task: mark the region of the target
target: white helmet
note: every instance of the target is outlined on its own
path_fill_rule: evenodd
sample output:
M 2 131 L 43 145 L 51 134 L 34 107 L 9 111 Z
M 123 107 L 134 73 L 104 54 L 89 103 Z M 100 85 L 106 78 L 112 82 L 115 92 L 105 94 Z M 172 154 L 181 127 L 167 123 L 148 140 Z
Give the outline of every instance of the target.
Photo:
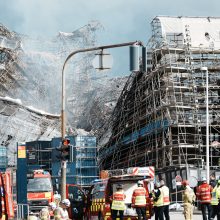
M 140 185 L 144 186 L 142 185 L 144 185 L 143 181 L 139 180 L 137 184 Z
M 166 185 L 165 184 L 164 180 L 161 180 L 160 182 L 160 186 Z
M 56 208 L 56 203 L 52 202 L 51 203 L 50 201 L 49 206 L 52 210 L 55 210 Z
M 61 201 L 61 203 L 68 207 L 70 207 L 70 203 L 69 199 L 65 199 Z
M 156 188 L 159 188 L 161 186 L 160 183 L 161 182 L 156 182 L 155 185 Z
M 202 182 L 206 182 L 207 181 L 206 177 L 202 177 L 201 180 Z

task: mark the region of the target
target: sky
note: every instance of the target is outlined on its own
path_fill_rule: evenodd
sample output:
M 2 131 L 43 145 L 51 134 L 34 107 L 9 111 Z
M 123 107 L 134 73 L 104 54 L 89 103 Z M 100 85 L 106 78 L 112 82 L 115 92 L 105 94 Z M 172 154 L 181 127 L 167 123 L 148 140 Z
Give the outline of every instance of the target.
M 98 20 L 104 26 L 104 30 L 98 34 L 97 46 L 129 42 L 139 40 L 146 44 L 151 34 L 151 28 L 150 24 L 153 18 L 159 15 L 178 16 L 220 16 L 220 0 L 162 0 L 0 0 L 0 22 L 11 30 L 34 37 L 40 36 L 43 37 L 55 37 L 59 31 L 67 32 L 71 32 L 85 25 L 92 20 Z M 117 48 L 110 51 L 113 56 L 114 63 L 110 74 L 117 75 L 129 74 L 129 61 L 128 48 Z

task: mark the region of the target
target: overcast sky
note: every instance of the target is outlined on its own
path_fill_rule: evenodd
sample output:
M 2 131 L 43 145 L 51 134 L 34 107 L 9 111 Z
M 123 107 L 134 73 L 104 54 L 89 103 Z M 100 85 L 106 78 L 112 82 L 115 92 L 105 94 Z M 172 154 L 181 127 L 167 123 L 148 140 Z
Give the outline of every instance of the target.
M 98 45 L 111 44 L 141 40 L 146 44 L 151 34 L 151 28 L 150 23 L 154 17 L 158 15 L 181 16 L 220 16 L 220 0 L 132 0 L 0 0 L 0 22 L 6 26 L 11 30 L 32 36 L 41 36 L 52 37 L 57 35 L 58 31 L 70 32 L 83 26 L 92 20 L 98 20 L 104 26 L 105 30 L 99 35 L 98 41 Z M 112 73 L 120 71 L 122 73 L 129 73 L 128 68 L 128 48 L 124 49 L 115 49 L 111 52 L 114 56 L 114 67 Z

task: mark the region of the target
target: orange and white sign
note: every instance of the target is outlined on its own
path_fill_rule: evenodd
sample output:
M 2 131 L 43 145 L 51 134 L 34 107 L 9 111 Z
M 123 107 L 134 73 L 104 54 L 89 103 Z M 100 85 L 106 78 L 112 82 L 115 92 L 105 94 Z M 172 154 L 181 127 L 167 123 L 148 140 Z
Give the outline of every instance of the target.
M 155 175 L 155 171 L 153 166 L 149 167 L 140 167 L 128 168 L 127 171 L 128 174 L 140 176 L 151 176 L 149 177 L 154 178 Z
M 18 158 L 26 158 L 26 147 L 24 146 L 18 146 Z

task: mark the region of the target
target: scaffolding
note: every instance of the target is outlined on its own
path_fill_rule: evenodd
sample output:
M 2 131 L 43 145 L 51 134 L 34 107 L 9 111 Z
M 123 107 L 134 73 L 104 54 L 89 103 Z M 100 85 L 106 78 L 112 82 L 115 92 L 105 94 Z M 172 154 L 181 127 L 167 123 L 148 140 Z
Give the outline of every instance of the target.
M 93 47 L 96 42 L 97 31 L 103 28 L 99 22 L 95 21 L 91 21 L 86 25 L 70 33 L 59 32 L 57 36 L 51 39 L 46 39 L 42 37 L 33 38 L 10 31 L 4 25 L 0 24 L 0 126 L 1 124 L 0 135 L 1 141 L 3 146 L 7 146 L 9 152 L 9 165 L 16 164 L 15 155 L 16 157 L 16 142 L 28 142 L 45 138 L 46 140 L 59 135 L 60 127 L 60 119 L 58 113 L 60 113 L 61 95 L 61 69 L 66 58 L 71 52 L 80 48 L 84 48 Z M 103 121 L 107 111 L 103 111 L 104 101 L 106 86 L 108 80 L 106 75 L 98 76 L 96 72 L 91 70 L 91 61 L 95 55 L 94 51 L 86 54 L 80 54 L 75 59 L 70 61 L 66 73 L 66 89 L 67 97 L 66 104 L 67 112 L 66 119 L 68 129 L 67 133 L 71 135 L 76 135 L 78 128 L 84 129 L 88 131 L 95 130 L 99 127 L 99 116 Z M 119 89 L 115 89 L 120 95 L 121 84 Z M 118 96 L 114 96 L 115 101 Z M 109 88 L 110 92 L 113 89 Z
M 96 138 L 91 136 L 76 136 L 75 139 L 74 152 L 75 150 L 75 161 L 72 161 L 75 163 L 76 167 L 76 181 L 75 183 L 83 187 L 84 188 L 88 187 L 92 182 L 94 180 L 98 178 L 97 156 Z
M 147 62 L 147 72 L 133 72 L 130 76 L 122 92 L 115 109 L 109 121 L 103 129 L 103 132 L 99 139 L 98 149 L 99 165 L 102 169 L 112 169 L 136 166 L 155 166 L 157 170 L 160 170 L 172 167 L 203 167 L 206 161 L 206 74 L 201 68 L 208 67 L 209 81 L 208 87 L 209 93 L 209 105 L 210 135 L 209 139 L 210 145 L 211 169 L 215 169 L 219 167 L 219 157 L 220 153 L 219 145 L 212 145 L 213 142 L 217 143 L 220 142 L 220 37 L 220 18 L 202 17 L 155 17 L 152 22 L 152 35 L 148 43 Z

